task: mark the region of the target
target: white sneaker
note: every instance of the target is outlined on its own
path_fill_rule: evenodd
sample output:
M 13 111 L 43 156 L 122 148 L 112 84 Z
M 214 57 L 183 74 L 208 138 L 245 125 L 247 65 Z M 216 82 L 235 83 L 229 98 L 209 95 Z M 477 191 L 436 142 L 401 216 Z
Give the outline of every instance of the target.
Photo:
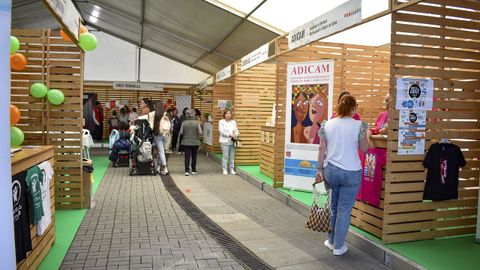
M 225 170 L 223 170 L 223 174 L 226 175 L 228 175 L 228 172 Z
M 184 176 L 185 174 L 185 176 L 189 176 L 189 172 L 185 172 Z
M 230 174 L 235 175 L 236 175 L 236 174 L 235 170 L 231 170 L 230 173 Z
M 191 173 L 192 175 L 196 175 L 198 173 L 196 171 L 192 171 Z
M 167 167 L 164 167 L 163 171 L 162 169 L 160 173 L 162 175 L 167 175 L 168 174 L 168 170 Z
M 334 246 L 331 244 L 330 243 L 328 239 L 324 241 L 324 245 L 329 249 L 332 251 L 334 250 Z
M 344 243 L 343 246 L 339 249 L 333 249 L 333 255 L 338 256 L 344 255 L 348 250 L 348 248 Z

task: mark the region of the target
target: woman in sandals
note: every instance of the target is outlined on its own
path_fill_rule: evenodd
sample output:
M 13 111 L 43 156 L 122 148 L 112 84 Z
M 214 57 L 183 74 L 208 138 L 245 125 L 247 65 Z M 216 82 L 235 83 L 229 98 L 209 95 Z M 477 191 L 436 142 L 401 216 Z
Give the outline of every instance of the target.
M 318 164 L 315 182 L 318 183 L 324 181 L 326 188 L 331 190 L 331 227 L 332 231 L 328 234 L 328 238 L 324 243 L 325 246 L 333 251 L 333 254 L 338 256 L 346 253 L 348 249 L 345 243 L 345 238 L 347 234 L 350 223 L 350 215 L 362 180 L 361 171 L 361 163 L 357 148 L 366 153 L 369 147 L 368 140 L 368 125 L 364 122 L 358 121 L 353 118 L 356 112 L 357 105 L 356 100 L 352 95 L 344 95 L 340 100 L 337 106 L 337 113 L 335 118 L 323 123 L 319 131 L 320 141 L 318 159 Z

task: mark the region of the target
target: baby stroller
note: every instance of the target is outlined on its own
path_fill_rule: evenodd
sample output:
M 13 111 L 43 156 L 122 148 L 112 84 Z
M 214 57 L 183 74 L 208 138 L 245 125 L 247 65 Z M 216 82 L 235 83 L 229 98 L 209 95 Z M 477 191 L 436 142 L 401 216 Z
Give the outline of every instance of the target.
M 110 151 L 109 154 L 109 158 L 111 161 L 113 167 L 129 167 L 129 159 L 132 147 L 130 139 L 130 135 L 126 130 L 118 131 L 117 129 L 113 129 L 110 135 L 109 140 L 109 147 Z
M 155 175 L 156 173 L 157 162 L 153 155 L 153 151 L 155 146 L 154 141 L 153 132 L 147 120 L 141 119 L 135 121 L 134 125 L 135 125 L 134 135 L 132 141 L 132 151 L 130 157 L 130 175 Z

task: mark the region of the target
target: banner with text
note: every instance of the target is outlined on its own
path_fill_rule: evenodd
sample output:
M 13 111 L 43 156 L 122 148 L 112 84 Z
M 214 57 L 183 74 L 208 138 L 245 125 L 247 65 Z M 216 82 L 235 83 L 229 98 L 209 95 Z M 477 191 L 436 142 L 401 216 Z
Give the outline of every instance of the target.
M 216 75 L 216 82 L 219 82 L 228 78 L 231 76 L 231 65 L 230 65 L 217 72 Z
M 264 61 L 268 59 L 269 49 L 269 44 L 265 44 L 259 48 L 242 58 L 241 59 L 241 71 L 245 70 Z
M 362 18 L 361 12 L 362 2 L 361 0 L 351 0 L 320 16 L 289 32 L 288 39 L 288 48 L 293 49 L 312 42 L 338 31 L 360 22 Z
M 160 83 L 139 82 L 113 82 L 113 89 L 138 90 L 146 90 L 163 91 L 164 87 L 164 85 Z
M 318 132 L 321 123 L 332 115 L 333 97 L 334 67 L 334 60 L 326 60 L 326 61 L 295 63 L 289 63 L 287 69 L 287 92 L 286 115 L 285 150 L 284 187 L 288 188 L 311 191 L 318 163 L 318 149 L 319 139 Z
M 79 39 L 79 31 L 81 19 L 81 15 L 80 14 L 71 0 L 43 0 L 54 14 L 57 19 L 61 24 L 65 25 L 67 31 L 68 31 L 73 35 L 75 40 L 78 41 Z

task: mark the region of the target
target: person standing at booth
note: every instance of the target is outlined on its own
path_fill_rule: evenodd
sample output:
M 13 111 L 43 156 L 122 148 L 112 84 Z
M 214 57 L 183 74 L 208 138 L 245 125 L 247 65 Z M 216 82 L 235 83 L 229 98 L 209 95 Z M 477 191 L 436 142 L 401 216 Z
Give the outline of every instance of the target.
M 162 103 L 159 100 L 155 105 L 156 110 L 155 111 L 155 116 L 153 132 L 158 151 L 158 164 L 157 172 L 163 175 L 168 174 L 167 162 L 166 157 L 166 144 L 171 132 L 171 124 L 170 120 L 166 111 L 164 111 Z
M 181 126 L 180 120 L 178 116 L 178 110 L 175 108 L 172 113 L 171 117 L 172 129 L 172 152 L 175 152 L 177 149 L 177 143 L 180 130 Z
M 366 123 L 353 119 L 357 105 L 356 100 L 352 95 L 344 95 L 340 100 L 337 106 L 337 116 L 329 121 L 323 123 L 319 131 L 320 141 L 318 159 L 318 165 L 316 174 L 315 183 L 319 183 L 325 181 L 325 187 L 331 191 L 331 225 L 332 231 L 328 234 L 328 238 L 324 243 L 325 246 L 333 251 L 333 254 L 338 256 L 346 253 L 348 249 L 344 242 L 349 228 L 351 212 L 362 180 L 361 163 L 357 149 L 361 149 L 364 153 L 369 149 L 368 138 L 368 126 Z
M 181 144 L 185 153 L 184 159 L 185 171 L 185 176 L 189 176 L 190 172 L 193 175 L 197 174 L 196 166 L 197 150 L 198 152 L 199 142 L 200 137 L 202 134 L 202 130 L 199 121 L 195 119 L 195 112 L 192 108 L 191 110 L 186 110 L 186 118 L 183 122 L 179 133 L 182 137 Z M 189 162 L 191 158 L 191 163 Z M 189 169 L 191 165 L 191 170 Z
M 232 112 L 228 109 L 223 112 L 223 119 L 219 121 L 219 134 L 220 132 L 219 140 L 221 147 L 223 156 L 222 157 L 222 166 L 223 174 L 226 175 L 228 174 L 228 164 L 229 162 L 230 173 L 234 175 L 236 174 L 234 164 L 234 159 L 235 151 L 234 144 L 237 139 L 239 132 L 237 128 L 236 121 L 232 119 Z
M 103 136 L 103 131 L 104 113 L 103 108 L 100 102 L 98 101 L 97 100 L 96 105 L 93 109 L 93 118 L 95 125 L 93 137 L 97 140 L 102 140 Z

